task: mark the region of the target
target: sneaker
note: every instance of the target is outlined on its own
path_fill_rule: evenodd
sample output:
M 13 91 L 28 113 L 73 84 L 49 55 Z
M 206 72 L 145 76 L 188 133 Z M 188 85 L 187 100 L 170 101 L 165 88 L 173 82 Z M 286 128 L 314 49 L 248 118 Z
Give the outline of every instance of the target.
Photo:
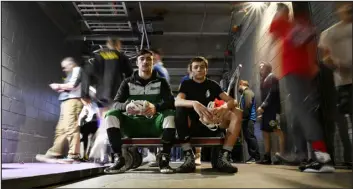
M 280 159 L 276 157 L 278 156 L 274 156 L 272 159 L 272 164 L 275 165 L 280 165 L 283 163 L 279 160 Z
M 305 159 L 301 161 L 299 166 L 299 170 L 304 170 L 306 166 L 307 165 L 313 163 L 314 161 L 315 160 L 311 159 L 308 160 Z
M 158 156 L 159 168 L 161 173 L 167 174 L 174 173 L 174 171 L 170 166 L 169 164 L 170 160 L 170 155 L 168 154 L 162 153 L 160 154 L 162 155 Z
M 37 154 L 36 156 L 36 160 L 40 162 L 49 163 L 60 163 L 60 161 L 64 160 L 62 159 L 64 158 L 61 156 L 53 156 L 49 155 Z M 66 162 L 64 161 L 62 163 L 68 163 L 70 162 Z
M 256 162 L 255 158 L 250 157 L 246 162 L 246 164 L 252 164 L 256 163 Z
M 109 174 L 113 174 L 122 173 L 126 171 L 125 165 L 125 161 L 124 157 L 123 157 L 119 154 L 114 154 L 114 163 L 109 167 L 105 169 L 104 168 L 104 173 Z
M 156 162 L 156 155 L 148 151 L 147 154 L 147 156 L 143 158 L 143 163 Z
M 156 161 L 152 162 L 151 162 L 147 165 L 150 167 L 159 167 L 159 163 Z
M 193 154 L 192 150 L 189 150 L 184 152 L 185 155 L 184 156 L 185 160 L 183 164 L 175 170 L 177 171 L 175 172 L 182 173 L 190 173 L 195 172 L 196 168 L 194 153 Z
M 155 160 L 148 163 L 148 166 L 151 167 L 159 167 L 159 162 L 158 162 L 161 157 L 160 158 L 161 154 L 162 153 L 157 153 L 156 157 L 155 155 Z
M 201 153 L 197 153 L 196 155 L 195 153 L 195 164 L 196 166 L 200 166 L 201 164 Z
M 264 155 L 263 159 L 257 162 L 259 164 L 267 165 L 271 165 L 272 164 L 271 157 L 269 154 L 264 154 Z
M 233 166 L 230 161 L 231 161 L 231 153 L 227 151 L 221 151 L 218 157 L 217 163 L 216 164 L 217 168 L 220 172 L 229 173 L 236 173 L 238 172 L 238 168 Z
M 348 169 L 352 169 L 352 162 L 345 162 L 344 164 Z
M 65 158 L 61 160 L 68 162 L 69 163 L 81 163 L 82 162 L 80 156 L 81 155 L 69 155 Z
M 275 155 L 276 158 L 284 164 L 294 166 L 298 166 L 300 165 L 302 161 L 296 156 L 290 155 L 281 155 L 281 154 L 277 152 Z
M 332 164 L 332 161 L 329 154 L 324 152 L 315 151 L 314 153 L 316 158 L 317 159 L 305 165 L 299 167 L 299 168 L 302 172 L 317 173 L 332 173 L 336 170 L 335 169 Z

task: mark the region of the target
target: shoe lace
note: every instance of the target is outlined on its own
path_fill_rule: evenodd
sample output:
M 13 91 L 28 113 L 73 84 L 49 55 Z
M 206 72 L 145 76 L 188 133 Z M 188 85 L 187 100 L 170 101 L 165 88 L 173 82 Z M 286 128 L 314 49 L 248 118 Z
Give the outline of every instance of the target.
M 189 167 L 189 166 L 194 164 L 195 162 L 194 163 L 194 158 L 191 157 L 194 155 L 188 152 L 185 156 L 185 161 L 184 162 L 180 167 L 184 168 L 185 167 Z
M 227 167 L 232 166 L 231 163 L 231 154 L 228 152 L 224 152 L 220 154 L 220 161 L 218 161 L 218 167 Z

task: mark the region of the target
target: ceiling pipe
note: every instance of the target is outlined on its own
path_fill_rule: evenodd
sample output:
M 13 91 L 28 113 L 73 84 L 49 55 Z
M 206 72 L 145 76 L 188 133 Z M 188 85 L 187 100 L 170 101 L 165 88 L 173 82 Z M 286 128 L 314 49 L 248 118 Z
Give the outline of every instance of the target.
M 75 40 L 92 41 L 105 41 L 109 39 L 111 37 L 107 36 L 70 36 L 65 39 L 70 40 Z M 140 39 L 137 37 L 119 37 L 119 40 L 122 41 L 137 41 Z
M 101 17 L 95 16 L 97 17 L 91 16 L 93 17 L 86 18 L 86 20 L 82 19 L 79 20 L 79 22 L 85 22 L 83 21 L 92 22 L 98 22 L 121 21 L 130 21 L 134 24 L 136 24 L 137 20 L 139 20 L 141 17 L 137 15 L 127 15 L 129 16 L 113 17 Z M 159 22 L 164 21 L 164 17 L 160 16 L 152 16 L 150 17 L 145 17 L 144 19 L 145 21 L 154 22 Z
M 149 42 L 147 34 L 145 25 L 144 16 L 143 14 L 141 2 L 139 2 L 139 7 L 142 21 L 143 27 L 143 31 L 145 34 L 145 36 L 147 44 L 148 50 L 150 47 L 149 46 Z
M 141 39 L 140 51 L 141 50 L 143 49 L 144 38 L 145 34 L 143 31 Z
M 196 36 L 200 35 L 204 36 L 208 35 L 209 36 L 228 36 L 228 33 L 226 32 L 163 32 L 163 35 L 174 36 Z

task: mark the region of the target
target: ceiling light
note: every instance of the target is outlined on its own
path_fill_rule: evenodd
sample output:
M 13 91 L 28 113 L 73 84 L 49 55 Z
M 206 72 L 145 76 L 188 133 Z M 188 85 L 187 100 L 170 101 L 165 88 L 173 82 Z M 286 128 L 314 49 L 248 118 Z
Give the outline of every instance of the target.
M 265 3 L 263 2 L 251 2 L 250 5 L 251 3 L 251 7 L 254 7 L 252 8 L 258 9 L 262 7 L 262 5 L 263 7 Z

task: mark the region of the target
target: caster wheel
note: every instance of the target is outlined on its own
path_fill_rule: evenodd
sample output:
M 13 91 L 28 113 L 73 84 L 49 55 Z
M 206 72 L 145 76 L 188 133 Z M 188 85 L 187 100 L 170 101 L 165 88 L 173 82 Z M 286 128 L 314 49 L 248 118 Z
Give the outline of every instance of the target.
M 213 169 L 216 169 L 217 167 L 217 163 L 219 154 L 221 150 L 221 146 L 214 146 L 213 148 L 212 146 L 211 155 L 211 164 Z
M 135 169 L 141 166 L 143 158 L 141 153 L 139 152 L 137 147 L 133 147 L 128 150 L 131 152 L 131 153 L 133 157 L 133 164 L 131 168 L 134 169 Z
M 132 168 L 133 164 L 133 161 L 134 159 L 132 154 L 128 149 L 124 148 L 123 147 L 122 154 L 125 160 L 125 167 L 126 171 Z

